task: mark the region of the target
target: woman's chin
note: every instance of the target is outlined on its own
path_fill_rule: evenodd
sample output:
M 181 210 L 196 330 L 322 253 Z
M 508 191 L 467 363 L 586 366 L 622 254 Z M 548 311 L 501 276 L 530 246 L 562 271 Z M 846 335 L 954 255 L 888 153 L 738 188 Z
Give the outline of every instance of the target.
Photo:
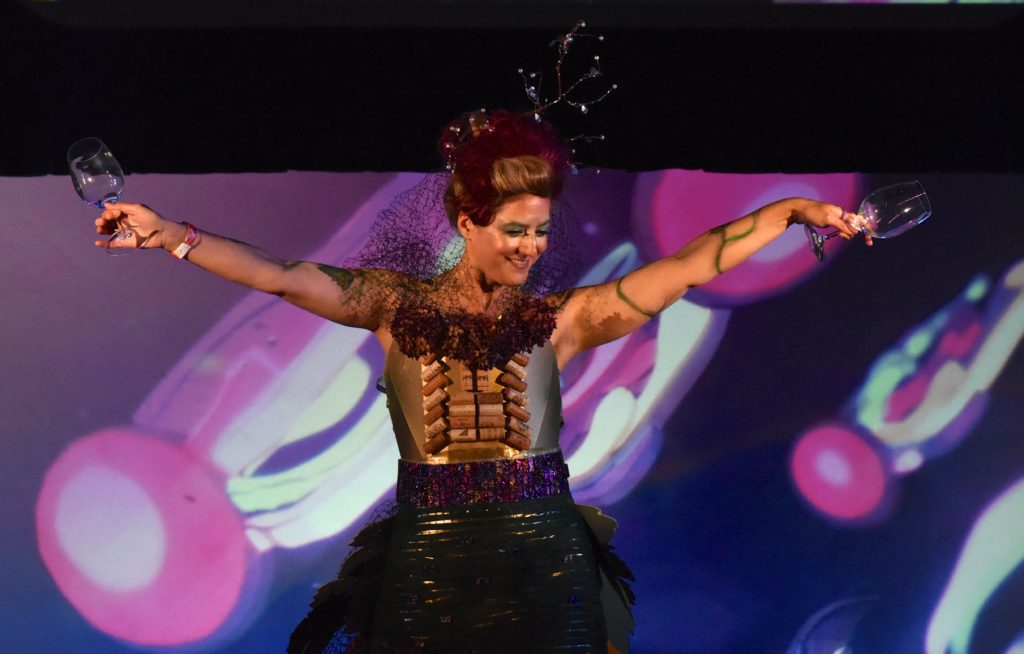
M 517 286 L 525 284 L 529 275 L 529 268 L 520 270 L 519 268 L 507 274 L 503 284 L 509 286 Z

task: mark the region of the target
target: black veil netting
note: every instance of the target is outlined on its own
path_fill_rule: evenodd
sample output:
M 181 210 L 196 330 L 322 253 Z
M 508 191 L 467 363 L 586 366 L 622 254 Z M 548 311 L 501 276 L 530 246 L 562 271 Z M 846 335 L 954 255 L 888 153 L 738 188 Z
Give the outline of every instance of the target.
M 396 196 L 389 206 L 382 211 L 371 226 L 367 242 L 359 252 L 345 262 L 345 268 L 380 269 L 393 271 L 429 283 L 458 264 L 464 252 L 464 240 L 446 216 L 443 198 L 451 173 L 427 173 L 419 183 Z M 574 212 L 564 201 L 554 199 L 551 206 L 551 221 L 547 249 L 534 265 L 522 290 L 536 298 L 572 287 L 579 278 L 581 258 L 578 249 L 582 232 Z M 434 298 L 435 303 L 447 304 L 443 298 Z
M 381 286 L 373 286 L 388 295 L 386 315 L 382 316 L 401 352 L 412 358 L 439 356 L 457 359 L 475 369 L 490 369 L 507 363 L 514 354 L 528 352 L 547 341 L 555 329 L 561 302 L 550 294 L 573 287 L 579 275 L 579 229 L 574 213 L 562 202 L 553 201 L 546 251 L 536 261 L 524 286 L 509 288 L 487 314 L 466 311 L 465 288 L 449 273 L 462 258 L 465 247 L 464 240 L 446 216 L 443 199 L 450 173 L 431 173 L 410 189 L 398 195 L 372 224 L 367 242 L 360 252 L 345 262 L 345 267 L 399 273 Z

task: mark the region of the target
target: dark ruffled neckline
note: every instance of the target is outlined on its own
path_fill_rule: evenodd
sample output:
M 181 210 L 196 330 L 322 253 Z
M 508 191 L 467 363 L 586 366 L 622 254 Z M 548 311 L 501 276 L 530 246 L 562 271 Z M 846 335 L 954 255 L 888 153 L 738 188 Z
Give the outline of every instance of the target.
M 514 354 L 528 352 L 548 341 L 555 328 L 557 308 L 540 298 L 520 291 L 515 293 L 504 305 L 498 316 L 441 307 L 427 296 L 420 298 L 407 298 L 399 303 L 390 322 L 389 327 L 395 343 L 406 356 L 417 359 L 427 355 L 437 355 L 457 360 L 474 369 L 490 369 L 507 363 Z

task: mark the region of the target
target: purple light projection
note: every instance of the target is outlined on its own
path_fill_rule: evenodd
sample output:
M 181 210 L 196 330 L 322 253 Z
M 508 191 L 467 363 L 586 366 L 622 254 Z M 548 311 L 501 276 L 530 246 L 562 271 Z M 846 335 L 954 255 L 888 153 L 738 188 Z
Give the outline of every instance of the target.
M 395 454 L 382 397 L 374 393 L 372 380 L 383 363 L 366 333 L 339 328 L 261 294 L 251 293 L 231 310 L 181 358 L 135 412 L 131 429 L 104 430 L 81 437 L 56 460 L 45 478 L 37 509 L 41 553 L 55 581 L 72 604 L 101 631 L 139 645 L 196 643 L 211 635 L 232 613 L 241 591 L 246 564 L 277 547 L 296 548 L 338 535 L 392 490 Z M 578 359 L 565 374 L 565 445 L 580 500 L 604 502 L 624 497 L 652 465 L 660 445 L 660 425 L 710 358 L 728 316 L 683 301 L 645 329 Z M 653 182 L 649 174 L 633 190 L 633 230 L 650 235 L 645 242 L 662 254 L 679 246 L 684 239 L 750 209 L 750 202 L 782 197 L 796 191 L 850 200 L 856 176 L 846 175 L 799 180 L 777 176 L 747 178 L 745 196 L 729 197 L 714 191 L 698 203 L 691 195 L 696 184 L 714 189 L 732 187 L 736 179 L 670 170 Z M 816 270 L 813 259 L 782 245 L 753 263 L 754 271 L 710 287 L 704 297 L 726 297 L 735 305 L 791 284 Z M 379 189 L 308 259 L 339 265 L 360 249 L 373 219 L 401 189 L 418 182 L 419 175 L 399 175 Z M 585 284 L 612 279 L 643 263 L 629 240 L 592 265 Z M 136 575 L 123 580 L 115 561 L 130 552 L 135 556 Z M 615 216 L 590 216 L 606 231 Z M 367 401 L 344 401 L 362 394 Z
M 1024 251 L 956 230 L 957 254 L 938 267 L 914 245 L 947 227 L 948 194 L 930 223 L 892 245 L 830 253 L 829 266 L 819 266 L 796 229 L 757 260 L 692 293 L 630 337 L 580 357 L 563 370 L 564 444 L 578 500 L 597 504 L 622 522 L 617 546 L 639 575 L 637 652 L 659 652 L 684 641 L 683 651 L 783 651 L 813 616 L 868 587 L 883 592 L 892 580 L 915 595 L 873 603 L 873 609 L 916 605 L 920 619 L 895 616 L 896 630 L 867 625 L 867 632 L 921 644 L 936 594 L 956 566 L 956 545 L 1000 492 L 1021 475 L 1019 450 L 998 449 L 1017 408 L 1005 402 L 1020 376 L 1014 352 L 1022 330 L 1019 261 Z M 91 218 L 61 178 L 0 180 L 7 203 L 0 211 L 19 233 L 41 233 L 60 224 L 80 240 L 58 239 L 43 249 L 14 248 L 5 259 L 8 305 L 19 319 L 4 321 L 5 369 L 17 381 L 3 399 L 15 453 L 2 461 L 11 586 L 31 590 L 4 607 L 3 651 L 32 651 L 44 631 L 51 651 L 280 651 L 314 586 L 333 573 L 353 531 L 392 490 L 396 454 L 382 395 L 373 388 L 383 360 L 375 342 L 363 333 L 323 322 L 276 300 L 225 283 L 162 255 L 110 258 L 89 248 Z M 606 171 L 574 177 L 567 192 L 587 236 L 586 283 L 611 279 L 682 244 L 685 239 L 779 197 L 799 192 L 854 207 L 866 185 L 859 175 L 733 176 L 669 170 L 636 175 Z M 265 246 L 280 255 L 340 262 L 357 248 L 377 210 L 419 176 L 288 173 L 271 175 L 130 176 L 128 195 L 206 228 Z M 799 317 L 811 331 L 823 305 L 821 289 L 808 288 L 828 275 L 830 284 L 871 272 L 903 294 L 884 321 L 898 330 L 886 339 L 849 317 L 831 322 L 842 347 L 821 376 L 799 351 L 761 343 L 764 325 L 777 325 L 775 340 Z M 896 480 L 913 473 L 918 484 L 935 477 L 930 495 L 954 532 L 935 542 L 910 544 L 930 510 L 896 511 Z M 742 374 L 788 390 L 782 403 L 768 404 L 771 388 L 731 395 Z M 903 310 L 903 304 L 940 286 L 950 290 L 924 309 Z M 913 575 L 901 551 L 935 552 Z M 849 619 L 837 627 L 814 627 L 820 637 L 855 631 Z M 985 477 L 964 472 L 959 458 L 984 461 Z M 1003 262 L 998 270 L 957 290 L 991 260 Z M 885 559 L 904 561 L 898 576 L 871 568 Z M 876 530 L 900 550 L 862 541 Z M 947 491 L 956 497 L 961 516 L 946 515 Z M 807 390 L 802 376 L 826 380 L 829 388 Z M 943 191 L 983 182 L 967 180 L 928 187 Z M 833 538 L 842 539 L 843 561 L 830 559 Z M 974 196 L 999 198 L 999 179 Z M 913 285 L 906 277 L 927 270 L 926 280 Z M 864 338 L 877 345 L 855 356 Z M 818 395 L 803 404 L 796 391 Z M 693 615 L 680 620 L 681 601 Z

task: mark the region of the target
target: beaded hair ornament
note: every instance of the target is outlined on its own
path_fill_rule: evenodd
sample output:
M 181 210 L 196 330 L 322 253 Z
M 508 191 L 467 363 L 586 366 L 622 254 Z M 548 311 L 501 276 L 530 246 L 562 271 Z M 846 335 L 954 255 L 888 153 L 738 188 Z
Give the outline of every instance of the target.
M 415 358 L 438 353 L 458 359 L 474 368 L 485 369 L 505 363 L 514 355 L 545 343 L 554 328 L 557 304 L 543 298 L 572 286 L 578 277 L 578 225 L 570 208 L 553 198 L 547 250 L 532 267 L 526 284 L 507 293 L 509 306 L 496 317 L 466 312 L 461 306 L 459 288 L 448 285 L 448 273 L 461 259 L 466 245 L 447 215 L 451 203 L 479 224 L 488 224 L 500 200 L 491 180 L 492 168 L 499 159 L 523 156 L 539 157 L 550 164 L 557 196 L 565 172 L 573 171 L 571 142 L 578 139 L 593 140 L 599 136 L 563 140 L 552 125 L 543 119 L 543 112 L 561 103 L 584 113 L 614 89 L 615 85 L 589 100 L 579 99 L 587 81 L 601 76 L 598 57 L 583 77 L 569 84 L 564 83 L 562 69 L 571 44 L 582 36 L 602 41 L 602 37 L 582 33 L 582 21 L 552 43 L 559 53 L 555 66 L 556 93 L 548 99 L 541 92 L 542 74 L 520 72 L 532 109 L 523 113 L 481 110 L 464 114 L 446 127 L 438 143 L 448 172 L 427 174 L 419 184 L 396 197 L 371 226 L 369 240 L 359 254 L 344 263 L 349 268 L 388 270 L 418 283 L 392 284 L 390 290 L 396 297 L 385 321 L 403 354 Z M 452 198 L 453 176 L 460 180 L 462 192 Z

